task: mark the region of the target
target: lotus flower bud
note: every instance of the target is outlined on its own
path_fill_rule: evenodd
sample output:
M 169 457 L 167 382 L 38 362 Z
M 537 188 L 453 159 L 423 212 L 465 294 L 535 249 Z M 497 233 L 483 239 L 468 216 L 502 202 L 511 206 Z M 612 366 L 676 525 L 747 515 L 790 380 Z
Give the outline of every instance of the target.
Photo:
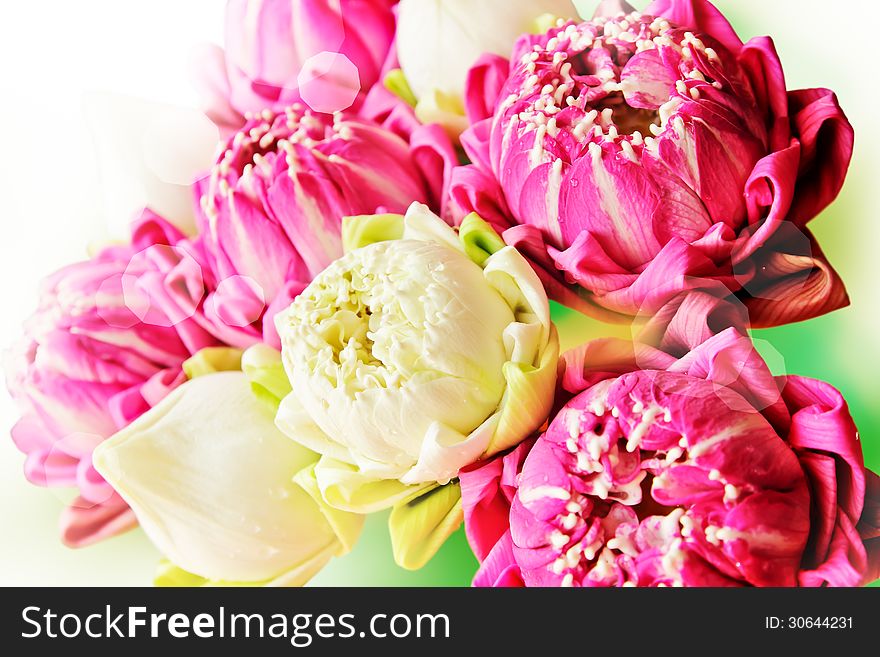
M 245 115 L 258 113 L 267 108 L 279 111 L 296 101 L 303 101 L 316 111 L 331 113 L 348 109 L 356 110 L 366 93 L 377 82 L 394 36 L 393 0 L 229 0 L 226 16 L 225 51 L 215 47 L 205 51 L 200 61 L 198 81 L 206 99 L 208 115 L 222 128 L 233 131 L 245 124 Z
M 222 372 L 203 375 L 181 386 L 150 411 L 101 445 L 95 453 L 95 466 L 131 506 L 148 536 L 172 563 L 186 571 L 212 581 L 302 585 L 334 555 L 345 551 L 335 527 L 309 493 L 293 481 L 295 476 L 318 457 L 287 438 L 274 427 L 271 414 L 252 393 L 247 376 L 241 372 Z M 356 535 L 361 519 L 349 515 L 345 520 L 346 532 Z
M 516 250 L 507 247 L 474 216 L 459 236 L 423 205 L 413 204 L 406 215 L 348 219 L 346 245 L 355 247 L 321 273 L 277 320 L 284 364 L 294 391 L 281 402 L 277 425 L 292 438 L 323 456 L 314 470 L 323 494 L 332 505 L 349 510 L 375 510 L 412 496 L 415 491 L 454 479 L 462 466 L 517 443 L 543 422 L 552 401 L 558 343 L 547 300 L 536 276 Z
M 747 406 L 739 399 L 726 399 L 712 384 L 678 373 L 636 372 L 595 386 L 567 404 L 526 459 L 519 489 L 511 510 L 511 534 L 519 560 L 529 564 L 522 572 L 526 584 L 640 585 L 720 584 L 741 581 L 757 585 L 793 585 L 809 530 L 809 504 L 806 483 L 795 456 L 764 417 L 753 409 L 735 410 L 730 405 Z M 639 515 L 640 507 L 654 504 L 669 510 Z M 539 564 L 541 551 L 555 556 L 549 563 Z M 643 484 L 651 490 L 644 495 Z
M 208 179 L 199 182 L 201 243 L 212 271 L 220 281 L 233 279 L 226 291 L 227 304 L 255 308 L 259 319 L 265 303 L 272 311 L 265 325 L 270 328 L 275 299 L 286 305 L 319 272 L 342 254 L 340 228 L 342 216 L 383 211 L 403 211 L 413 199 L 427 200 L 427 191 L 407 145 L 402 139 L 370 122 L 312 113 L 298 104 L 279 113 L 264 111 L 228 140 Z M 273 330 L 266 328 L 264 338 L 272 344 L 277 340 Z
M 184 238 L 173 226 L 148 213 L 135 225 L 131 244 L 104 248 L 91 260 L 71 265 L 53 274 L 44 284 L 38 311 L 26 322 L 24 339 L 14 348 L 7 373 L 8 386 L 23 415 L 11 432 L 16 446 L 27 455 L 24 472 L 31 482 L 45 487 L 77 487 L 79 495 L 62 514 L 62 539 L 71 546 L 84 546 L 134 526 L 136 522 L 127 505 L 92 467 L 92 449 L 161 400 L 172 389 L 186 379 L 181 364 L 195 352 L 218 342 L 195 318 L 203 291 L 201 270 Z M 193 288 L 197 288 L 196 299 L 176 298 L 168 290 Z
M 452 188 L 464 214 L 491 202 L 496 214 L 486 218 L 504 231 L 507 243 L 535 245 L 542 268 L 578 288 L 587 301 L 627 316 L 654 312 L 673 296 L 699 285 L 721 282 L 733 293 L 741 293 L 756 325 L 780 324 L 821 314 L 847 303 L 842 285 L 803 226 L 837 196 L 852 152 L 853 132 L 831 91 L 823 90 L 787 92 L 781 65 L 769 38 L 757 38 L 743 45 L 721 14 L 705 0 L 662 0 L 637 13 L 602 15 L 585 22 L 560 22 L 544 35 L 519 39 L 510 63 L 486 58 L 471 72 L 467 104 L 476 124 L 461 138 L 474 165 L 458 172 Z
M 658 350 L 612 341 L 597 341 L 565 355 L 562 389 L 577 394 L 565 404 L 536 442 L 461 473 L 464 512 L 469 538 L 483 564 L 474 582 L 481 585 L 577 586 L 853 586 L 878 577 L 876 498 L 878 477 L 865 469 L 854 424 L 839 393 L 825 383 L 796 376 L 773 378 L 747 338 L 728 328 L 679 360 Z

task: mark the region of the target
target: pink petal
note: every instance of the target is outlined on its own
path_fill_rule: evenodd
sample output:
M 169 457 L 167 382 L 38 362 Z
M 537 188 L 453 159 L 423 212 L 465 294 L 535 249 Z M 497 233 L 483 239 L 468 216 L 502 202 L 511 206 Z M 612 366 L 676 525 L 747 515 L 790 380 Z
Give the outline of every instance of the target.
M 183 240 L 185 236 L 178 228 L 151 210 L 146 208 L 132 224 L 131 229 L 131 246 L 136 251 L 142 251 L 156 244 L 175 245 Z
M 744 286 L 749 295 L 744 302 L 749 312 L 752 326 L 757 328 L 775 326 L 811 319 L 844 307 L 849 304 L 849 298 L 842 280 L 826 258 L 809 230 L 798 231 L 792 224 L 785 223 L 778 233 L 782 239 L 774 239 L 771 244 L 756 253 L 752 259 L 758 275 Z M 796 239 L 785 239 L 785 235 L 795 233 Z
M 733 255 L 734 264 L 738 264 L 751 255 L 773 237 L 787 216 L 790 209 L 795 188 L 800 149 L 794 142 L 791 147 L 770 154 L 758 161 L 745 184 L 744 190 L 749 224 L 758 228 L 738 246 Z
M 579 393 L 601 381 L 638 369 L 666 369 L 676 361 L 674 357 L 652 347 L 616 339 L 605 339 L 592 341 L 563 354 L 560 375 L 560 385 L 566 391 L 573 394 Z
M 478 462 L 461 470 L 459 477 L 461 485 L 465 528 L 469 543 L 478 559 L 483 561 L 509 527 L 510 502 L 517 486 L 517 476 L 528 453 L 534 443 L 534 438 L 525 441 L 508 453 L 497 456 L 487 461 Z
M 653 226 L 644 219 L 653 215 L 661 202 L 661 196 L 652 176 L 641 166 L 622 156 L 607 154 L 602 156 L 585 156 L 574 162 L 568 170 L 563 166 L 561 190 L 558 200 L 559 221 L 563 243 L 570 244 L 584 231 L 590 232 L 612 259 L 626 269 L 633 270 L 648 261 L 662 248 Z M 546 195 L 547 190 L 534 190 L 527 187 L 522 191 L 525 198 Z M 539 166 L 533 173 L 546 180 L 547 176 Z M 521 204 L 520 215 L 526 222 L 529 215 Z M 549 206 L 553 200 L 548 198 L 546 212 L 558 212 Z
M 743 397 L 753 409 L 760 411 L 778 428 L 788 428 L 788 413 L 779 391 L 779 385 L 749 338 L 733 328 L 729 328 L 707 340 L 668 368 L 670 371 L 685 372 L 691 376 L 712 381 L 718 385 L 734 391 Z
M 754 586 L 796 586 L 797 574 L 810 526 L 809 516 L 807 511 L 808 497 L 802 483 L 798 492 L 766 490 L 756 492 L 735 507 L 725 518 L 725 525 L 735 530 L 739 538 L 724 547 L 747 581 Z
M 693 290 L 685 292 L 672 299 L 651 316 L 638 334 L 638 340 L 657 345 L 666 353 L 683 355 L 701 345 L 726 327 L 734 327 L 740 333 L 745 335 L 749 320 L 748 314 L 744 306 L 729 296 L 729 290 L 719 283 L 714 290 Z
M 620 80 L 626 102 L 631 107 L 655 110 L 668 101 L 675 93 L 675 83 L 678 78 L 678 71 L 670 68 L 662 58 L 662 53 L 655 48 L 638 53 L 627 62 L 620 74 Z
M 303 291 L 308 284 L 308 281 L 301 278 L 293 277 L 289 277 L 282 289 L 273 301 L 269 305 L 263 318 L 263 324 L 262 333 L 264 342 L 275 349 L 280 350 L 281 346 L 280 338 L 277 332 L 274 320 L 276 315 L 280 312 L 287 309 L 295 298 Z
M 220 129 L 222 137 L 227 137 L 240 127 L 244 122 L 244 116 L 230 104 L 231 91 L 225 55 L 222 48 L 214 44 L 204 44 L 194 53 L 195 69 L 193 76 L 193 82 L 202 99 L 202 106 L 205 113 Z
M 838 490 L 836 476 L 836 465 L 833 456 L 814 452 L 800 454 L 799 459 L 811 486 L 811 520 L 812 524 L 810 540 L 804 560 L 805 567 L 813 568 L 821 564 L 828 556 L 833 534 L 837 524 L 838 507 L 837 502 Z
M 767 110 L 771 152 L 781 150 L 788 146 L 791 135 L 788 112 L 788 100 L 783 70 L 773 41 L 768 37 L 756 37 L 746 43 L 739 54 L 738 61 L 749 80 L 759 106 Z
M 280 288 L 290 260 L 297 257 L 296 251 L 288 240 L 283 230 L 249 199 L 240 193 L 233 191 L 229 208 L 221 207 L 217 222 L 217 236 L 234 267 L 235 272 L 246 274 L 254 279 L 263 289 L 266 297 L 273 297 Z
M 639 274 L 628 274 L 617 265 L 587 233 L 583 233 L 564 253 L 550 249 L 550 253 L 556 262 L 557 266 L 586 288 L 596 291 L 596 299 L 604 307 L 619 313 L 633 315 L 652 314 L 677 295 L 688 290 L 715 286 L 711 279 L 717 279 L 727 283 L 724 270 L 719 271 L 718 265 L 699 247 L 688 243 L 678 238 L 671 239 Z
M 493 119 L 486 119 L 473 124 L 461 134 L 460 142 L 469 160 L 482 171 L 488 173 L 492 172 L 492 155 L 490 142 L 492 135 Z
M 799 585 L 807 587 L 831 586 L 836 587 L 854 587 L 865 581 L 865 575 L 870 571 L 865 547 L 855 529 L 845 514 L 838 514 L 837 521 L 825 561 L 815 569 L 803 570 L 799 573 Z
M 295 246 L 296 259 L 300 259 L 306 264 L 309 279 L 324 269 L 335 259 L 342 255 L 341 236 L 341 217 L 352 213 L 337 189 L 326 173 L 319 169 L 308 172 L 291 171 L 291 175 L 282 175 L 275 179 L 268 196 L 275 216 L 283 218 L 283 241 Z M 279 277 L 278 284 L 271 288 L 263 287 L 266 298 L 274 298 L 284 278 Z M 279 262 L 279 273 L 282 277 L 288 266 L 286 262 Z M 254 277 L 259 284 L 261 279 Z
M 479 58 L 468 72 L 465 87 L 464 101 L 467 118 L 471 124 L 493 117 L 496 104 L 502 92 L 510 71 L 510 64 L 507 59 L 491 53 L 486 53 Z
M 497 232 L 501 233 L 513 224 L 502 190 L 493 175 L 473 165 L 455 167 L 452 171 L 449 192 L 452 213 L 458 224 L 470 213 L 475 212 L 492 226 Z
M 865 473 L 861 446 L 857 430 L 845 401 L 837 389 L 824 382 L 797 376 L 785 376 L 782 391 L 783 397 L 792 415 L 792 422 L 787 441 L 798 451 L 815 451 L 832 455 L 838 463 L 837 483 L 838 487 L 838 503 L 852 525 L 858 523 L 863 508 L 865 496 Z
M 864 543 L 867 554 L 868 564 L 864 580 L 866 582 L 872 582 L 880 578 L 880 477 L 871 471 L 866 471 L 867 484 L 864 509 L 857 528 Z
M 473 587 L 524 587 L 521 574 L 513 556 L 512 543 L 509 530 L 495 545 L 491 552 L 481 564 L 473 580 Z
M 549 298 L 592 318 L 613 323 L 622 323 L 632 321 L 628 317 L 617 314 L 596 303 L 592 295 L 582 288 L 567 284 L 561 279 L 558 267 L 550 255 L 548 246 L 540 229 L 527 225 L 514 226 L 505 230 L 497 227 L 501 220 L 496 219 L 494 224 L 492 220 L 488 221 L 501 233 L 505 243 L 516 248 L 529 262 L 541 281 Z
M 722 44 L 732 53 L 737 54 L 743 45 L 732 26 L 716 7 L 706 0 L 655 0 L 642 12 L 647 15 L 663 17 L 681 28 L 688 28 L 695 32 L 700 32 L 710 35 Z
M 53 444 L 55 439 L 49 432 L 42 421 L 34 414 L 29 413 L 24 415 L 14 424 L 10 432 L 12 440 L 18 450 L 26 454 L 33 452 L 42 451 L 50 449 Z
M 118 495 L 102 504 L 93 505 L 81 498 L 77 498 L 72 504 L 65 509 L 60 518 L 60 525 L 62 540 L 68 546 L 74 548 L 84 547 L 129 530 L 137 526 L 137 520 L 134 514 Z
M 448 205 L 449 192 L 453 171 L 459 164 L 458 157 L 448 136 L 440 125 L 428 125 L 415 128 L 410 137 L 410 147 L 412 160 L 424 180 L 430 206 L 438 209 L 442 217 L 449 218 L 452 212 Z
M 794 133 L 801 145 L 801 160 L 795 197 L 788 219 L 802 227 L 835 199 L 843 184 L 852 155 L 854 139 L 854 130 L 839 105 L 836 95 L 828 89 L 810 89 L 789 92 L 789 107 Z
M 301 100 L 315 111 L 330 114 L 349 109 L 357 98 L 361 88 L 361 82 L 357 66 L 344 54 L 328 51 L 323 51 L 305 59 L 297 78 Z
M 862 514 L 859 521 L 858 528 L 861 536 L 865 539 L 873 539 L 880 538 L 880 476 L 869 470 L 865 470 L 866 482 L 865 502 Z
M 497 457 L 485 462 L 479 462 L 460 471 L 460 478 L 466 537 L 478 561 L 484 561 L 500 538 L 509 529 L 509 518 L 510 502 L 502 492 L 500 486 L 500 481 L 503 465 L 501 458 Z

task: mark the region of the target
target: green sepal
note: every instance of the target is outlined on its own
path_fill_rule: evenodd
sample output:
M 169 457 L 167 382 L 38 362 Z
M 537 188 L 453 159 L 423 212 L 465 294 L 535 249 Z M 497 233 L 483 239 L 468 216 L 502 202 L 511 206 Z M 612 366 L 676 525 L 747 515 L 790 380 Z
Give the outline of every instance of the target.
M 463 511 L 461 499 L 461 488 L 459 482 L 454 482 L 435 487 L 427 491 L 420 491 L 417 495 L 394 506 L 389 517 L 389 528 L 394 558 L 397 564 L 408 570 L 415 570 L 424 566 L 437 552 L 446 540 L 456 531 L 463 521 Z
M 398 68 L 389 71 L 385 76 L 383 80 L 383 86 L 390 92 L 405 102 L 411 107 L 415 107 L 417 103 L 417 99 L 408 82 L 402 70 Z
M 504 248 L 506 245 L 502 238 L 494 231 L 490 225 L 475 213 L 471 213 L 464 218 L 459 229 L 459 237 L 469 258 L 481 267 L 490 256 Z
M 348 253 L 359 248 L 379 242 L 402 239 L 404 231 L 404 216 L 396 214 L 379 214 L 375 215 L 346 216 L 342 220 L 342 239 L 344 252 Z
M 257 344 L 246 350 L 241 359 L 241 369 L 249 380 L 253 394 L 262 402 L 268 405 L 274 413 L 277 409 L 282 399 L 292 391 L 291 385 L 283 366 L 280 352 L 264 344 Z
M 242 350 L 228 347 L 205 347 L 183 362 L 182 367 L 188 379 L 193 379 L 197 377 L 224 371 L 236 371 L 241 370 Z

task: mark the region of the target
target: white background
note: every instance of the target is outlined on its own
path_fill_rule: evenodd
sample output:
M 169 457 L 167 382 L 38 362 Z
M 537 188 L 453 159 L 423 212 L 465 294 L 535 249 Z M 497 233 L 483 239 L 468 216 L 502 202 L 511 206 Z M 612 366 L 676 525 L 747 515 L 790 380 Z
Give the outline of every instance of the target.
M 223 0 L 61 0 L 33 2 L 1 0 L 0 11 L 0 205 L 3 232 L 0 241 L 0 288 L 2 295 L 0 343 L 4 348 L 19 336 L 21 321 L 35 308 L 39 280 L 62 264 L 84 258 L 88 242 L 99 242 L 119 235 L 138 202 L 137 164 L 155 144 L 149 129 L 155 119 L 176 115 L 173 106 L 195 107 L 198 100 L 190 82 L 193 54 L 202 43 L 222 41 Z M 139 531 L 86 550 L 68 550 L 58 541 L 57 518 L 65 496 L 29 485 L 22 476 L 23 459 L 6 436 L 17 415 L 4 390 L 0 392 L 0 488 L 3 538 L 0 542 L 0 584 L 149 584 L 158 555 Z M 124 116 L 108 136 L 98 124 L 107 108 Z M 140 98 L 156 102 L 143 113 L 136 102 Z

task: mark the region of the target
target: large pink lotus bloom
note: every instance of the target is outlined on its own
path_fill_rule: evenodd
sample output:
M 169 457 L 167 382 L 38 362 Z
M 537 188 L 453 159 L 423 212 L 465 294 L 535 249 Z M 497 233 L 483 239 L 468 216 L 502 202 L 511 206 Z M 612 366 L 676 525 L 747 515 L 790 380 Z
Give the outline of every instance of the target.
M 563 394 L 576 395 L 563 406 L 541 438 L 460 474 L 467 535 L 482 564 L 474 582 L 478 585 L 577 586 L 742 586 L 851 586 L 878 578 L 879 478 L 864 468 L 857 432 L 841 394 L 824 382 L 794 376 L 772 377 L 748 339 L 728 329 L 679 360 L 659 350 L 611 340 L 593 342 L 564 356 Z
M 209 116 L 222 128 L 233 131 L 244 125 L 246 114 L 255 114 L 266 108 L 280 110 L 296 101 L 303 101 L 316 111 L 330 113 L 347 109 L 356 110 L 369 90 L 377 83 L 394 37 L 395 19 L 392 10 L 397 0 L 230 0 L 227 4 L 225 50 L 215 47 L 207 51 L 201 65 L 199 81 L 207 96 Z
M 635 12 L 560 24 L 543 36 L 522 36 L 510 61 L 487 55 L 471 71 L 467 95 L 468 114 L 474 124 L 461 139 L 473 163 L 454 172 L 453 194 L 462 214 L 474 210 L 491 219 L 507 240 L 531 255 L 557 299 L 564 284 L 578 287 L 582 306 L 595 305 L 625 315 L 650 314 L 679 292 L 715 281 L 740 295 L 749 310 L 753 326 L 766 326 L 801 320 L 839 308 L 848 302 L 844 288 L 805 226 L 835 198 L 843 183 L 853 147 L 853 131 L 831 90 L 821 89 L 787 91 L 781 64 L 770 39 L 762 36 L 743 44 L 718 10 L 704 0 L 656 0 L 641 14 Z
M 134 228 L 131 244 L 106 248 L 91 259 L 62 269 L 46 280 L 37 312 L 27 321 L 25 338 L 11 351 L 7 375 L 9 388 L 23 415 L 11 432 L 16 446 L 27 455 L 24 471 L 29 481 L 40 486 L 78 488 L 79 495 L 61 515 L 62 539 L 70 546 L 84 546 L 134 526 L 137 520 L 124 502 L 92 467 L 91 454 L 95 446 L 160 401 L 171 390 L 186 379 L 181 368 L 183 361 L 200 349 L 218 342 L 202 325 L 209 326 L 207 319 L 195 320 L 203 294 L 201 269 L 190 246 L 174 227 L 147 211 Z
M 375 123 L 338 114 L 333 116 L 311 112 L 297 104 L 277 114 L 266 109 L 228 140 L 209 176 L 196 185 L 200 209 L 198 220 L 201 235 L 199 242 L 209 268 L 218 281 L 231 280 L 225 289 L 225 303 L 242 308 L 254 308 L 254 319 L 262 315 L 263 303 L 269 306 L 262 320 L 264 341 L 277 346 L 278 342 L 270 316 L 288 304 L 318 273 L 342 255 L 341 226 L 342 217 L 383 212 L 404 212 L 413 201 L 427 202 L 438 208 L 443 173 L 432 178 L 435 150 L 424 155 L 422 151 Z

